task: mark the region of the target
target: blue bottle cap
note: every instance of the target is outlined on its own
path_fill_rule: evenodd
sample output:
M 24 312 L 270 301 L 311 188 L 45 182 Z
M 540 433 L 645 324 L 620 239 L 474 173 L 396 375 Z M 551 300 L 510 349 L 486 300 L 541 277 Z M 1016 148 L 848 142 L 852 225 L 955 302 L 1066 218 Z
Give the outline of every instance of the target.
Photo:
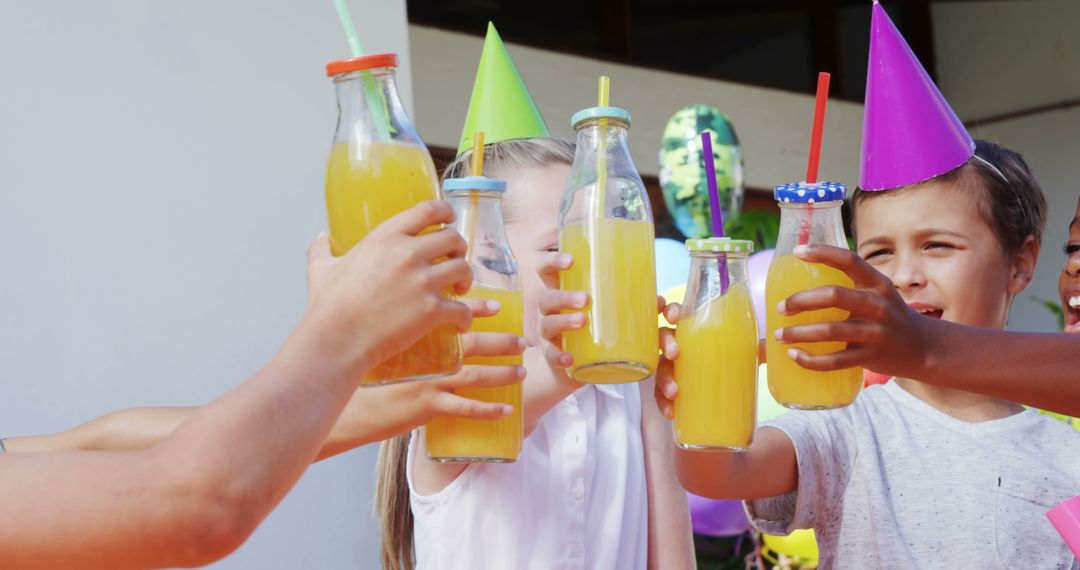
M 443 190 L 447 192 L 467 190 L 490 191 L 502 193 L 506 192 L 506 182 L 502 180 L 480 176 L 470 176 L 461 178 L 450 178 L 443 181 Z
M 810 184 L 803 181 L 776 186 L 774 190 L 774 198 L 779 203 L 805 203 L 809 204 L 844 200 L 846 193 L 846 186 L 841 183 L 824 181 Z
M 582 122 L 591 119 L 609 118 L 619 120 L 624 122 L 629 126 L 631 119 L 630 113 L 624 109 L 616 107 L 606 106 L 601 107 L 592 107 L 580 110 L 572 116 L 571 123 L 572 128 L 576 128 Z

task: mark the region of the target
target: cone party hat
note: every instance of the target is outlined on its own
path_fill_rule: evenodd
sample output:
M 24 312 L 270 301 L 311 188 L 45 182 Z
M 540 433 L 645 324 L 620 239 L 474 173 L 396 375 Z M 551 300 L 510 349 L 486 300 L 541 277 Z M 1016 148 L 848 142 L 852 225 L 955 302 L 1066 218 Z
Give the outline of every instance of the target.
M 860 189 L 865 190 L 884 190 L 913 184 L 948 172 L 962 165 L 974 155 L 975 143 L 877 0 L 873 3 L 861 153 Z
M 527 89 L 493 24 L 489 22 L 486 37 L 477 72 L 458 151 L 459 156 L 474 146 L 473 135 L 477 130 L 485 132 L 487 144 L 508 140 L 543 137 L 550 137 L 550 132 Z

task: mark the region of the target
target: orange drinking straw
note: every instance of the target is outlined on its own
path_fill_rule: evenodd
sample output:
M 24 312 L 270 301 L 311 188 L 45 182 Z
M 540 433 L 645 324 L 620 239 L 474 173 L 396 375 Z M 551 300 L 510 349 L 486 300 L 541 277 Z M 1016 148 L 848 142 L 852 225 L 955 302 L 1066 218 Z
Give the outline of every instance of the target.
M 484 157 L 484 131 L 476 131 L 474 135 L 474 144 L 472 160 L 472 176 L 482 176 L 482 172 Z
M 826 72 L 819 72 L 818 80 L 809 154 L 807 172 L 805 180 L 806 185 L 813 185 L 817 183 L 821 146 L 830 78 L 830 74 Z M 799 245 L 806 245 L 809 241 L 809 237 L 811 226 L 809 219 L 812 215 L 813 205 L 808 203 L 808 216 L 800 228 Z

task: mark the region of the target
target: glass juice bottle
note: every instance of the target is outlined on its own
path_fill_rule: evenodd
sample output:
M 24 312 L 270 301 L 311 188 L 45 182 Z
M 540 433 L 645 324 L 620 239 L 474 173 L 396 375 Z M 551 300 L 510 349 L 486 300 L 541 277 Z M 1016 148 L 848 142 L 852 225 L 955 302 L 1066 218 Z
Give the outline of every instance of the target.
M 774 195 L 781 209 L 781 224 L 776 248 L 766 281 L 766 342 L 769 389 L 776 401 L 789 408 L 807 410 L 843 407 L 853 402 L 862 387 L 862 369 L 854 368 L 825 372 L 814 371 L 801 367 L 786 354 L 789 347 L 796 347 L 815 355 L 834 353 L 846 348 L 845 342 L 783 344 L 774 339 L 774 332 L 779 328 L 815 323 L 846 320 L 850 313 L 837 308 L 803 313 L 793 316 L 781 316 L 775 311 L 778 304 L 796 292 L 831 285 L 853 288 L 853 281 L 842 272 L 822 264 L 804 262 L 792 255 L 796 245 L 819 244 L 847 248 L 848 244 L 842 224 L 841 209 L 846 190 L 844 185 L 831 182 L 821 182 L 810 185 L 800 182 L 775 187 Z
M 574 114 L 572 124 L 577 133 L 577 146 L 568 186 L 562 200 L 559 223 L 559 249 L 573 256 L 573 266 L 561 274 L 561 289 L 586 291 L 589 295 L 584 328 L 563 334 L 563 349 L 574 357 L 569 375 L 579 381 L 589 383 L 625 383 L 639 381 L 653 374 L 658 362 L 654 229 L 649 200 L 641 179 L 633 164 L 627 143 L 630 114 L 617 107 L 591 107 Z
M 437 175 L 429 153 L 417 134 L 399 99 L 395 79 L 397 56 L 393 54 L 377 54 L 330 62 L 326 72 L 335 85 L 339 115 L 326 175 L 326 202 L 333 255 L 343 255 L 383 221 L 421 202 L 441 198 Z M 447 325 L 436 329 L 408 348 L 371 369 L 361 380 L 361 385 L 372 385 L 444 376 L 458 372 L 462 363 L 460 339 L 454 327 Z M 372 297 L 377 299 L 378 291 L 371 291 Z

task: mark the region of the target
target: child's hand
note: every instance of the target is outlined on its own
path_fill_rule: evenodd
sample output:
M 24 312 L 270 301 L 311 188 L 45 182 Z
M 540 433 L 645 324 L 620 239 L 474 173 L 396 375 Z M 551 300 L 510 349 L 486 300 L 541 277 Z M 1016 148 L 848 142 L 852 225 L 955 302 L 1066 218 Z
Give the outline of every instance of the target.
M 320 457 L 330 456 L 363 444 L 388 438 L 405 433 L 440 416 L 456 416 L 474 419 L 495 420 L 510 414 L 513 408 L 507 404 L 482 402 L 459 396 L 453 391 L 463 388 L 505 386 L 522 382 L 526 375 L 525 368 L 520 366 L 499 366 L 467 365 L 457 374 L 447 377 L 374 387 L 361 387 L 355 392 L 332 431 Z M 508 356 L 522 354 L 526 345 L 524 338 L 504 333 L 467 333 L 462 336 L 464 356 Z M 475 313 L 475 317 L 489 316 L 496 311 L 482 308 Z M 477 307 L 475 299 L 470 299 L 470 304 Z
M 854 289 L 832 286 L 798 292 L 780 303 L 779 313 L 787 315 L 828 308 L 836 308 L 851 312 L 846 321 L 799 325 L 776 330 L 776 339 L 784 343 L 843 341 L 848 345 L 843 351 L 825 355 L 812 355 L 798 348 L 789 348 L 788 353 L 799 365 L 812 370 L 826 371 L 861 366 L 883 373 L 901 376 L 917 376 L 925 367 L 933 344 L 929 335 L 934 319 L 919 314 L 907 306 L 890 279 L 876 270 L 856 254 L 846 249 L 830 246 L 813 245 L 795 249 L 795 254 L 802 260 L 828 265 L 846 273 L 854 282 Z
M 321 237 L 309 248 L 309 282 L 313 288 L 307 320 L 318 341 L 335 355 L 343 357 L 347 364 L 371 366 L 395 354 L 438 326 L 449 324 L 464 332 L 471 322 L 470 310 L 465 305 L 447 298 L 446 291 L 467 292 L 473 278 L 468 264 L 462 257 L 466 250 L 465 242 L 456 231 L 448 227 L 418 235 L 429 228 L 454 221 L 453 210 L 446 202 L 429 200 L 388 219 L 338 260 L 332 258 L 327 240 Z
M 544 257 L 538 267 L 538 272 L 547 288 L 541 294 L 538 301 L 538 306 L 541 316 L 539 323 L 539 333 L 544 342 L 543 353 L 550 367 L 565 377 L 565 370 L 573 364 L 572 356 L 562 350 L 561 334 L 582 328 L 586 322 L 586 316 L 583 311 L 589 302 L 588 295 L 585 291 L 564 291 L 559 288 L 559 273 L 572 267 L 573 259 L 569 254 L 558 252 L 551 252 Z M 564 311 L 577 311 L 565 314 Z
M 654 394 L 658 406 L 662 414 L 668 419 L 673 419 L 673 405 L 678 392 L 678 388 L 674 375 L 674 361 L 678 356 L 679 347 L 675 339 L 675 329 L 668 327 L 660 327 L 659 332 L 659 343 L 662 355 L 657 371 Z M 681 317 L 682 308 L 680 303 L 665 304 L 661 296 L 659 300 L 662 312 L 669 323 L 675 326 Z

